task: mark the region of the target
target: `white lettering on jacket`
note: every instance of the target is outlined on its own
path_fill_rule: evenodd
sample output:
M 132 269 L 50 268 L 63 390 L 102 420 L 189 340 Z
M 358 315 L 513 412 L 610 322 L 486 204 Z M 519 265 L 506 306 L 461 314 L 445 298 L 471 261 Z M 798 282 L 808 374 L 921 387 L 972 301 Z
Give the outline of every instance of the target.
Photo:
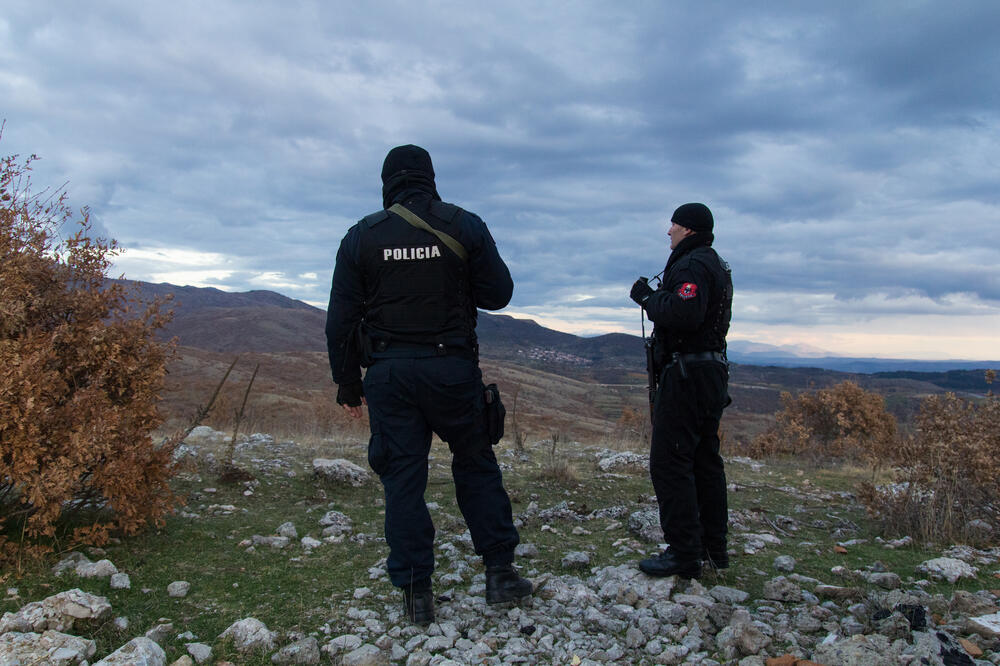
M 425 246 L 427 247 L 405 248 L 383 248 L 383 261 L 389 261 L 421 260 L 441 257 L 441 252 L 439 246 Z

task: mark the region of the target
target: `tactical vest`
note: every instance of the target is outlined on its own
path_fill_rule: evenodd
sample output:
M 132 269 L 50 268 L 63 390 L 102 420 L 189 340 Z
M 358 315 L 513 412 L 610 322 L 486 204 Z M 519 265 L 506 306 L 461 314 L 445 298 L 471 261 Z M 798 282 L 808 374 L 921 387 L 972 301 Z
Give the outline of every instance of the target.
M 363 218 L 360 223 L 360 262 L 366 288 L 364 328 L 370 339 L 418 344 L 472 345 L 474 340 L 475 314 L 467 268 L 464 261 L 432 234 L 412 226 L 400 217 L 384 210 Z M 429 208 L 413 211 L 435 228 L 455 237 L 463 211 L 455 206 L 434 201 Z
M 683 353 L 706 351 L 726 352 L 726 336 L 730 327 L 733 291 L 732 279 L 730 266 L 709 246 L 701 246 L 694 249 L 678 263 L 689 261 L 697 261 L 707 268 L 712 277 L 712 282 L 708 306 L 703 323 L 694 331 L 656 331 L 655 335 L 660 354 Z M 664 279 L 664 283 L 670 283 L 668 274 Z M 675 270 L 679 267 L 675 265 L 671 270 Z

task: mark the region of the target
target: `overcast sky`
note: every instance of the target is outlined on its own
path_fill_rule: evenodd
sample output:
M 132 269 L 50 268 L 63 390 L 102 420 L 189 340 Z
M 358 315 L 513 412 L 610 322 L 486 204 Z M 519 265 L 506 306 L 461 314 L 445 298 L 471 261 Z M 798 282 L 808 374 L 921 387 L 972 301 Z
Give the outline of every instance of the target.
M 442 198 L 478 213 L 487 222 L 516 282 L 509 313 L 577 334 L 639 330 L 639 310 L 627 297 L 634 278 L 659 272 L 667 259 L 669 214 L 681 202 L 702 201 L 715 213 L 718 252 L 733 266 L 736 293 L 730 340 L 809 345 L 843 354 L 927 358 L 996 359 L 1000 314 L 1000 48 L 1000 1 L 947 2 L 426 2 L 19 2 L 0 0 L 0 154 L 37 154 L 34 188 L 64 185 L 73 207 L 90 206 L 98 230 L 128 248 L 114 269 L 128 278 L 235 290 L 270 289 L 325 308 L 337 245 L 351 223 L 381 207 L 380 163 L 391 146 L 412 142 L 430 150 Z

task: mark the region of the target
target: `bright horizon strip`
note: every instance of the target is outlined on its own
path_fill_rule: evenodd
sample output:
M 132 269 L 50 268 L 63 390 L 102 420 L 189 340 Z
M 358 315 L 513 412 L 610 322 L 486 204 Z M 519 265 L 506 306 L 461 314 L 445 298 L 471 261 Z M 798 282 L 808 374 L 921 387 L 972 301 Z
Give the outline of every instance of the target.
M 728 339 L 785 347 L 808 346 L 818 348 L 836 356 L 923 360 L 996 360 L 1000 355 L 1000 336 L 985 333 L 1000 330 L 1000 314 L 973 314 L 962 316 L 896 313 L 870 316 L 866 321 L 846 324 L 823 323 L 812 326 L 778 324 L 742 319 L 736 311 Z M 304 273 L 287 280 L 281 274 L 246 270 L 254 275 L 243 285 L 226 284 L 241 267 L 237 259 L 219 253 L 170 248 L 129 248 L 114 261 L 113 278 L 124 273 L 126 278 L 181 286 L 210 287 L 233 293 L 255 289 L 269 289 L 324 310 L 328 302 L 301 294 L 289 295 L 305 286 L 293 278 L 316 283 L 316 273 Z M 549 306 L 514 307 L 497 313 L 535 322 L 556 331 L 587 337 L 612 333 L 641 334 L 638 307 L 573 307 L 557 304 Z M 652 331 L 652 323 L 645 321 L 647 335 Z
M 863 326 L 833 325 L 820 325 L 813 327 L 782 325 L 767 326 L 757 323 L 742 327 L 735 321 L 728 337 L 730 342 L 737 340 L 770 345 L 791 347 L 806 345 L 824 350 L 832 355 L 851 357 L 939 361 L 956 360 L 981 360 L 988 361 L 1000 359 L 1000 344 L 997 336 L 971 332 L 974 331 L 1000 330 L 1000 315 L 981 317 L 967 317 L 962 320 L 986 319 L 964 332 L 953 331 L 937 322 L 940 332 L 933 332 L 926 320 L 942 317 L 936 316 L 909 317 L 913 332 L 898 332 L 899 321 L 866 322 L 863 327 L 877 330 L 866 333 L 857 331 Z M 512 310 L 498 312 L 519 319 L 530 319 L 547 328 L 566 333 L 591 337 L 608 333 L 624 333 L 639 335 L 639 322 L 627 329 L 612 321 L 583 321 Z M 646 320 L 646 335 L 652 331 L 652 325 Z

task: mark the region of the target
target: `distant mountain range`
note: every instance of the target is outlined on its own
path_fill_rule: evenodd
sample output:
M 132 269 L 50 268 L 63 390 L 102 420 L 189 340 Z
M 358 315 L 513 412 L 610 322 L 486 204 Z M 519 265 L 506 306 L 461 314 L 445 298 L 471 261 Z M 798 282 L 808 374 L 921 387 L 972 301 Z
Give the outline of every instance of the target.
M 938 360 L 890 359 L 874 357 L 851 357 L 834 354 L 828 351 L 808 346 L 777 346 L 747 341 L 736 340 L 729 342 L 729 357 L 739 363 L 762 366 L 795 367 L 812 367 L 851 373 L 868 374 L 890 372 L 940 372 L 950 370 L 970 370 L 992 368 L 1000 368 L 1000 361 L 964 360 Z
M 238 293 L 224 292 L 218 289 L 139 282 L 128 282 L 138 288 L 145 299 L 173 294 L 175 317 L 164 333 L 178 337 L 180 345 L 219 352 L 244 352 L 325 351 L 325 311 L 274 292 L 262 290 Z M 595 337 L 582 337 L 546 328 L 531 320 L 480 312 L 477 330 L 483 357 L 537 366 L 556 366 L 605 381 L 607 372 L 628 369 L 641 372 L 644 365 L 643 343 L 640 337 L 622 333 L 607 334 Z M 935 361 L 841 357 L 816 348 L 779 346 L 736 340 L 729 345 L 729 359 L 736 364 L 790 368 L 814 368 L 860 374 L 889 373 L 938 373 L 950 370 L 975 370 L 1000 367 L 1000 361 Z

